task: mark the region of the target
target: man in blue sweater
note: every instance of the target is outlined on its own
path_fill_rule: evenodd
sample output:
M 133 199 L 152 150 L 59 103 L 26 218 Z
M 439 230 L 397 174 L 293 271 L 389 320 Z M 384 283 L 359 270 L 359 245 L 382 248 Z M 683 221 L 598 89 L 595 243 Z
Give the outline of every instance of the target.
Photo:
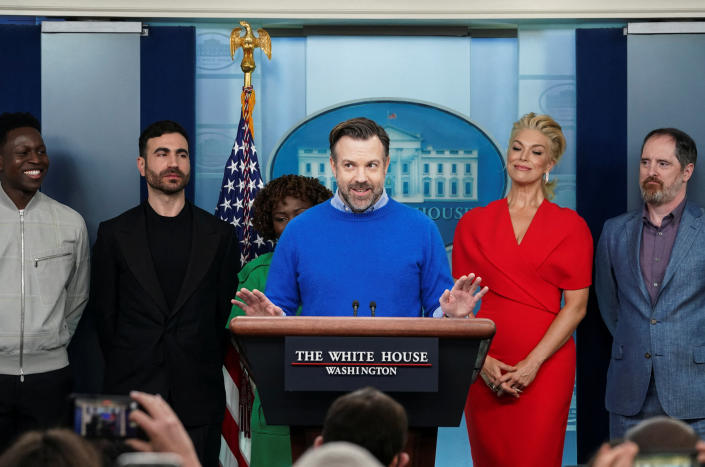
M 362 304 L 359 315 L 407 317 L 430 316 L 467 317 L 487 290 L 480 287 L 480 277 L 464 276 L 453 282 L 441 237 L 434 223 L 419 211 L 405 206 L 389 198 L 384 189 L 384 182 L 389 163 L 389 137 L 383 128 L 367 118 L 356 118 L 338 124 L 330 133 L 330 162 L 338 187 L 334 198 L 308 210 L 292 220 L 280 238 L 272 260 L 265 294 L 260 291 L 241 289 L 236 295 L 244 302 L 232 301 L 250 315 L 295 315 L 300 304 L 304 316 L 351 316 L 356 305 Z

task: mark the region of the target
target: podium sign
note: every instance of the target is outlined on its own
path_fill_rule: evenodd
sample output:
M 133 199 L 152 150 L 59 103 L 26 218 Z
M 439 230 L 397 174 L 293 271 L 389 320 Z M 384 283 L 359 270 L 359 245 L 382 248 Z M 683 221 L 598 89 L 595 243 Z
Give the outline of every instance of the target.
M 237 317 L 232 320 L 230 326 L 244 363 L 257 386 L 266 419 L 269 424 L 318 426 L 322 425 L 328 406 L 341 394 L 362 387 L 353 385 L 344 390 L 287 390 L 284 376 L 292 356 L 285 357 L 285 342 L 292 337 L 311 338 L 329 338 L 336 342 L 371 339 L 381 343 L 379 349 L 392 349 L 388 342 L 398 339 L 438 339 L 437 390 L 433 391 L 403 389 L 385 391 L 405 407 L 411 427 L 459 426 L 469 386 L 478 376 L 495 330 L 494 322 L 484 319 L 459 319 L 360 317 L 297 317 Z
M 366 386 L 372 386 L 386 392 L 436 392 L 438 388 L 438 337 L 390 337 L 383 339 L 376 337 L 285 336 L 284 364 L 285 368 L 285 391 L 351 391 Z

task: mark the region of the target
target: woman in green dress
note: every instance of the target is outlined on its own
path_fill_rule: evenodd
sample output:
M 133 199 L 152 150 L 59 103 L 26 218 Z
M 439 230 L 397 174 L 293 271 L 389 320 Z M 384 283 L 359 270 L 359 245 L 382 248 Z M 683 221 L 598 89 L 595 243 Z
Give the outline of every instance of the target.
M 253 207 L 254 211 L 253 224 L 265 240 L 275 242 L 283 232 L 288 222 L 307 209 L 330 198 L 334 195 L 316 179 L 297 175 L 284 175 L 269 182 L 256 196 Z M 292 465 L 291 450 L 288 426 L 267 425 L 257 391 L 252 408 L 251 423 L 251 450 L 250 467 L 283 467 Z M 266 253 L 247 263 L 238 274 L 238 290 L 242 288 L 264 291 L 273 253 Z M 233 318 L 244 314 L 239 307 L 233 306 L 228 322 Z

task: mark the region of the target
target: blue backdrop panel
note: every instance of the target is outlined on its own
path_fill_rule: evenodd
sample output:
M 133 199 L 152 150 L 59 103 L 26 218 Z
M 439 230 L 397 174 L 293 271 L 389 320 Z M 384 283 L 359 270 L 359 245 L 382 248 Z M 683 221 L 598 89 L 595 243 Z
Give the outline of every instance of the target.
M 140 105 L 140 130 L 157 120 L 172 120 L 181 124 L 189 135 L 192 178 L 186 188 L 186 197 L 193 202 L 194 196 L 194 171 L 196 164 L 195 99 L 195 70 L 196 52 L 195 27 L 150 26 L 148 36 L 142 36 L 140 50 L 141 76 Z M 142 179 L 141 186 L 141 200 L 147 199 L 146 185 Z
M 0 25 L 0 58 L 5 68 L 4 72 L 0 74 L 0 112 L 30 112 L 41 121 L 41 35 L 40 26 L 18 25 Z
M 586 220 L 597 243 L 604 221 L 627 211 L 627 79 L 627 41 L 621 28 L 607 29 L 580 29 L 576 31 L 577 132 L 577 170 L 576 205 L 578 213 Z M 611 338 L 601 319 L 592 289 L 587 314 L 577 331 L 577 357 L 578 463 L 585 463 L 603 441 L 608 440 L 608 416 L 604 406 L 604 394 Z

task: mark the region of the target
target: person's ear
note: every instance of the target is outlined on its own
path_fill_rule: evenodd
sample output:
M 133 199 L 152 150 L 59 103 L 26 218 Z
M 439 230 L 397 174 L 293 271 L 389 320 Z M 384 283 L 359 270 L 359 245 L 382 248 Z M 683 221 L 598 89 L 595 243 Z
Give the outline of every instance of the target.
M 313 445 L 314 448 L 317 448 L 323 445 L 323 439 L 321 435 L 320 435 L 315 438 Z
M 693 174 L 694 168 L 694 164 L 692 163 L 688 163 L 682 172 L 683 176 L 683 181 L 687 182 L 691 177 Z

